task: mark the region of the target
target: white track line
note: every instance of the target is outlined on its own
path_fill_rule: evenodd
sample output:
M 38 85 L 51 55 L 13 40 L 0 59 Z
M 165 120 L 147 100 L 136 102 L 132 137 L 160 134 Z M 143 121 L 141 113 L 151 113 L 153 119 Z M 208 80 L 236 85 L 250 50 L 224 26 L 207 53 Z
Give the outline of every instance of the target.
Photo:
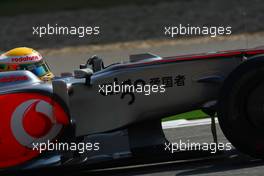
M 183 119 L 179 120 L 175 120 L 164 122 L 162 124 L 162 128 L 164 129 L 177 128 L 186 127 L 195 126 L 206 125 L 211 124 L 211 119 L 209 118 L 205 118 L 207 119 L 191 120 L 187 120 Z M 216 118 L 216 123 L 218 123 L 218 121 Z

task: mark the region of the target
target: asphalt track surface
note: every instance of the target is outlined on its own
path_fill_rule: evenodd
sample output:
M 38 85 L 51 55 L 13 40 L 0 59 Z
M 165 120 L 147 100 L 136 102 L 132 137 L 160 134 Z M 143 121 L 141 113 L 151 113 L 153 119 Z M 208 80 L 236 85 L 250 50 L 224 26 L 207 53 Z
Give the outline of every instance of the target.
M 131 175 L 154 176 L 196 175 L 240 175 L 238 176 L 247 175 L 263 175 L 264 171 L 264 162 L 261 160 L 257 160 L 246 155 L 240 153 L 234 149 L 227 151 L 221 155 L 210 158 L 202 158 L 201 160 L 187 161 L 181 161 L 146 165 L 142 165 L 135 167 L 130 167 L 115 169 L 103 170 L 99 170 L 72 174 L 77 176 L 96 175 L 113 175 L 122 176 Z M 245 38 L 231 41 L 225 40 L 214 41 L 214 40 L 203 43 L 193 43 L 187 41 L 175 46 L 167 45 L 150 48 L 105 51 L 94 53 L 86 53 L 84 54 L 72 53 L 53 55 L 46 57 L 53 71 L 58 75 L 62 72 L 70 71 L 77 68 L 80 63 L 84 63 L 89 56 L 96 54 L 104 58 L 104 61 L 108 64 L 126 59 L 129 54 L 151 52 L 163 56 L 170 56 L 180 54 L 186 54 L 212 51 L 254 47 L 264 45 L 264 36 L 250 37 L 247 40 L 243 39 Z M 170 141 L 189 140 L 195 142 L 212 142 L 212 136 L 210 132 L 210 125 L 201 125 L 201 126 L 170 129 L 165 130 L 166 136 Z M 223 135 L 218 127 L 219 142 L 228 142 Z

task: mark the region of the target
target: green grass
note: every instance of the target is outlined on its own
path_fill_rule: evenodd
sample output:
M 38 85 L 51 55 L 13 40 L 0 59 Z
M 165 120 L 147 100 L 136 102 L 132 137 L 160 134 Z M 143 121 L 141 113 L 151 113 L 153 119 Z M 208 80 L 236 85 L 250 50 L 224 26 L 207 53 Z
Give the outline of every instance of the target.
M 206 118 L 208 117 L 208 115 L 204 113 L 200 110 L 195 110 L 193 111 L 192 111 L 176 115 L 164 118 L 163 121 L 164 123 L 164 121 L 177 120 L 181 119 L 192 120 Z

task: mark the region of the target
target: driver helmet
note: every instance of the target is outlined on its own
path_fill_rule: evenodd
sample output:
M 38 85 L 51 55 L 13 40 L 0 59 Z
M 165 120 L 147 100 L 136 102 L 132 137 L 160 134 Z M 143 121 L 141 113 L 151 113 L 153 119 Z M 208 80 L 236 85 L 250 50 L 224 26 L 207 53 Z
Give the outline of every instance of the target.
M 46 62 L 44 61 L 42 57 L 38 52 L 31 48 L 23 47 L 19 47 L 21 48 L 16 48 L 8 51 L 0 55 L 0 72 L 12 71 L 21 70 L 27 70 L 32 72 L 33 73 L 43 81 L 48 81 L 55 77 L 54 76 Z

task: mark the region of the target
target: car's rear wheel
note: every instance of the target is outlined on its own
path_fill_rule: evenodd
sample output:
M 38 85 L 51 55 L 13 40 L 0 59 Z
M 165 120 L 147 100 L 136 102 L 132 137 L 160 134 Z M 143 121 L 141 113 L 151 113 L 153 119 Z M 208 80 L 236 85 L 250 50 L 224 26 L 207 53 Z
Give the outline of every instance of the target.
M 264 56 L 259 56 L 248 60 L 244 62 L 235 69 L 228 77 L 225 81 L 220 93 L 218 104 L 218 116 L 220 125 L 223 132 L 227 138 L 236 148 L 242 152 L 250 155 L 257 158 L 264 158 Z

